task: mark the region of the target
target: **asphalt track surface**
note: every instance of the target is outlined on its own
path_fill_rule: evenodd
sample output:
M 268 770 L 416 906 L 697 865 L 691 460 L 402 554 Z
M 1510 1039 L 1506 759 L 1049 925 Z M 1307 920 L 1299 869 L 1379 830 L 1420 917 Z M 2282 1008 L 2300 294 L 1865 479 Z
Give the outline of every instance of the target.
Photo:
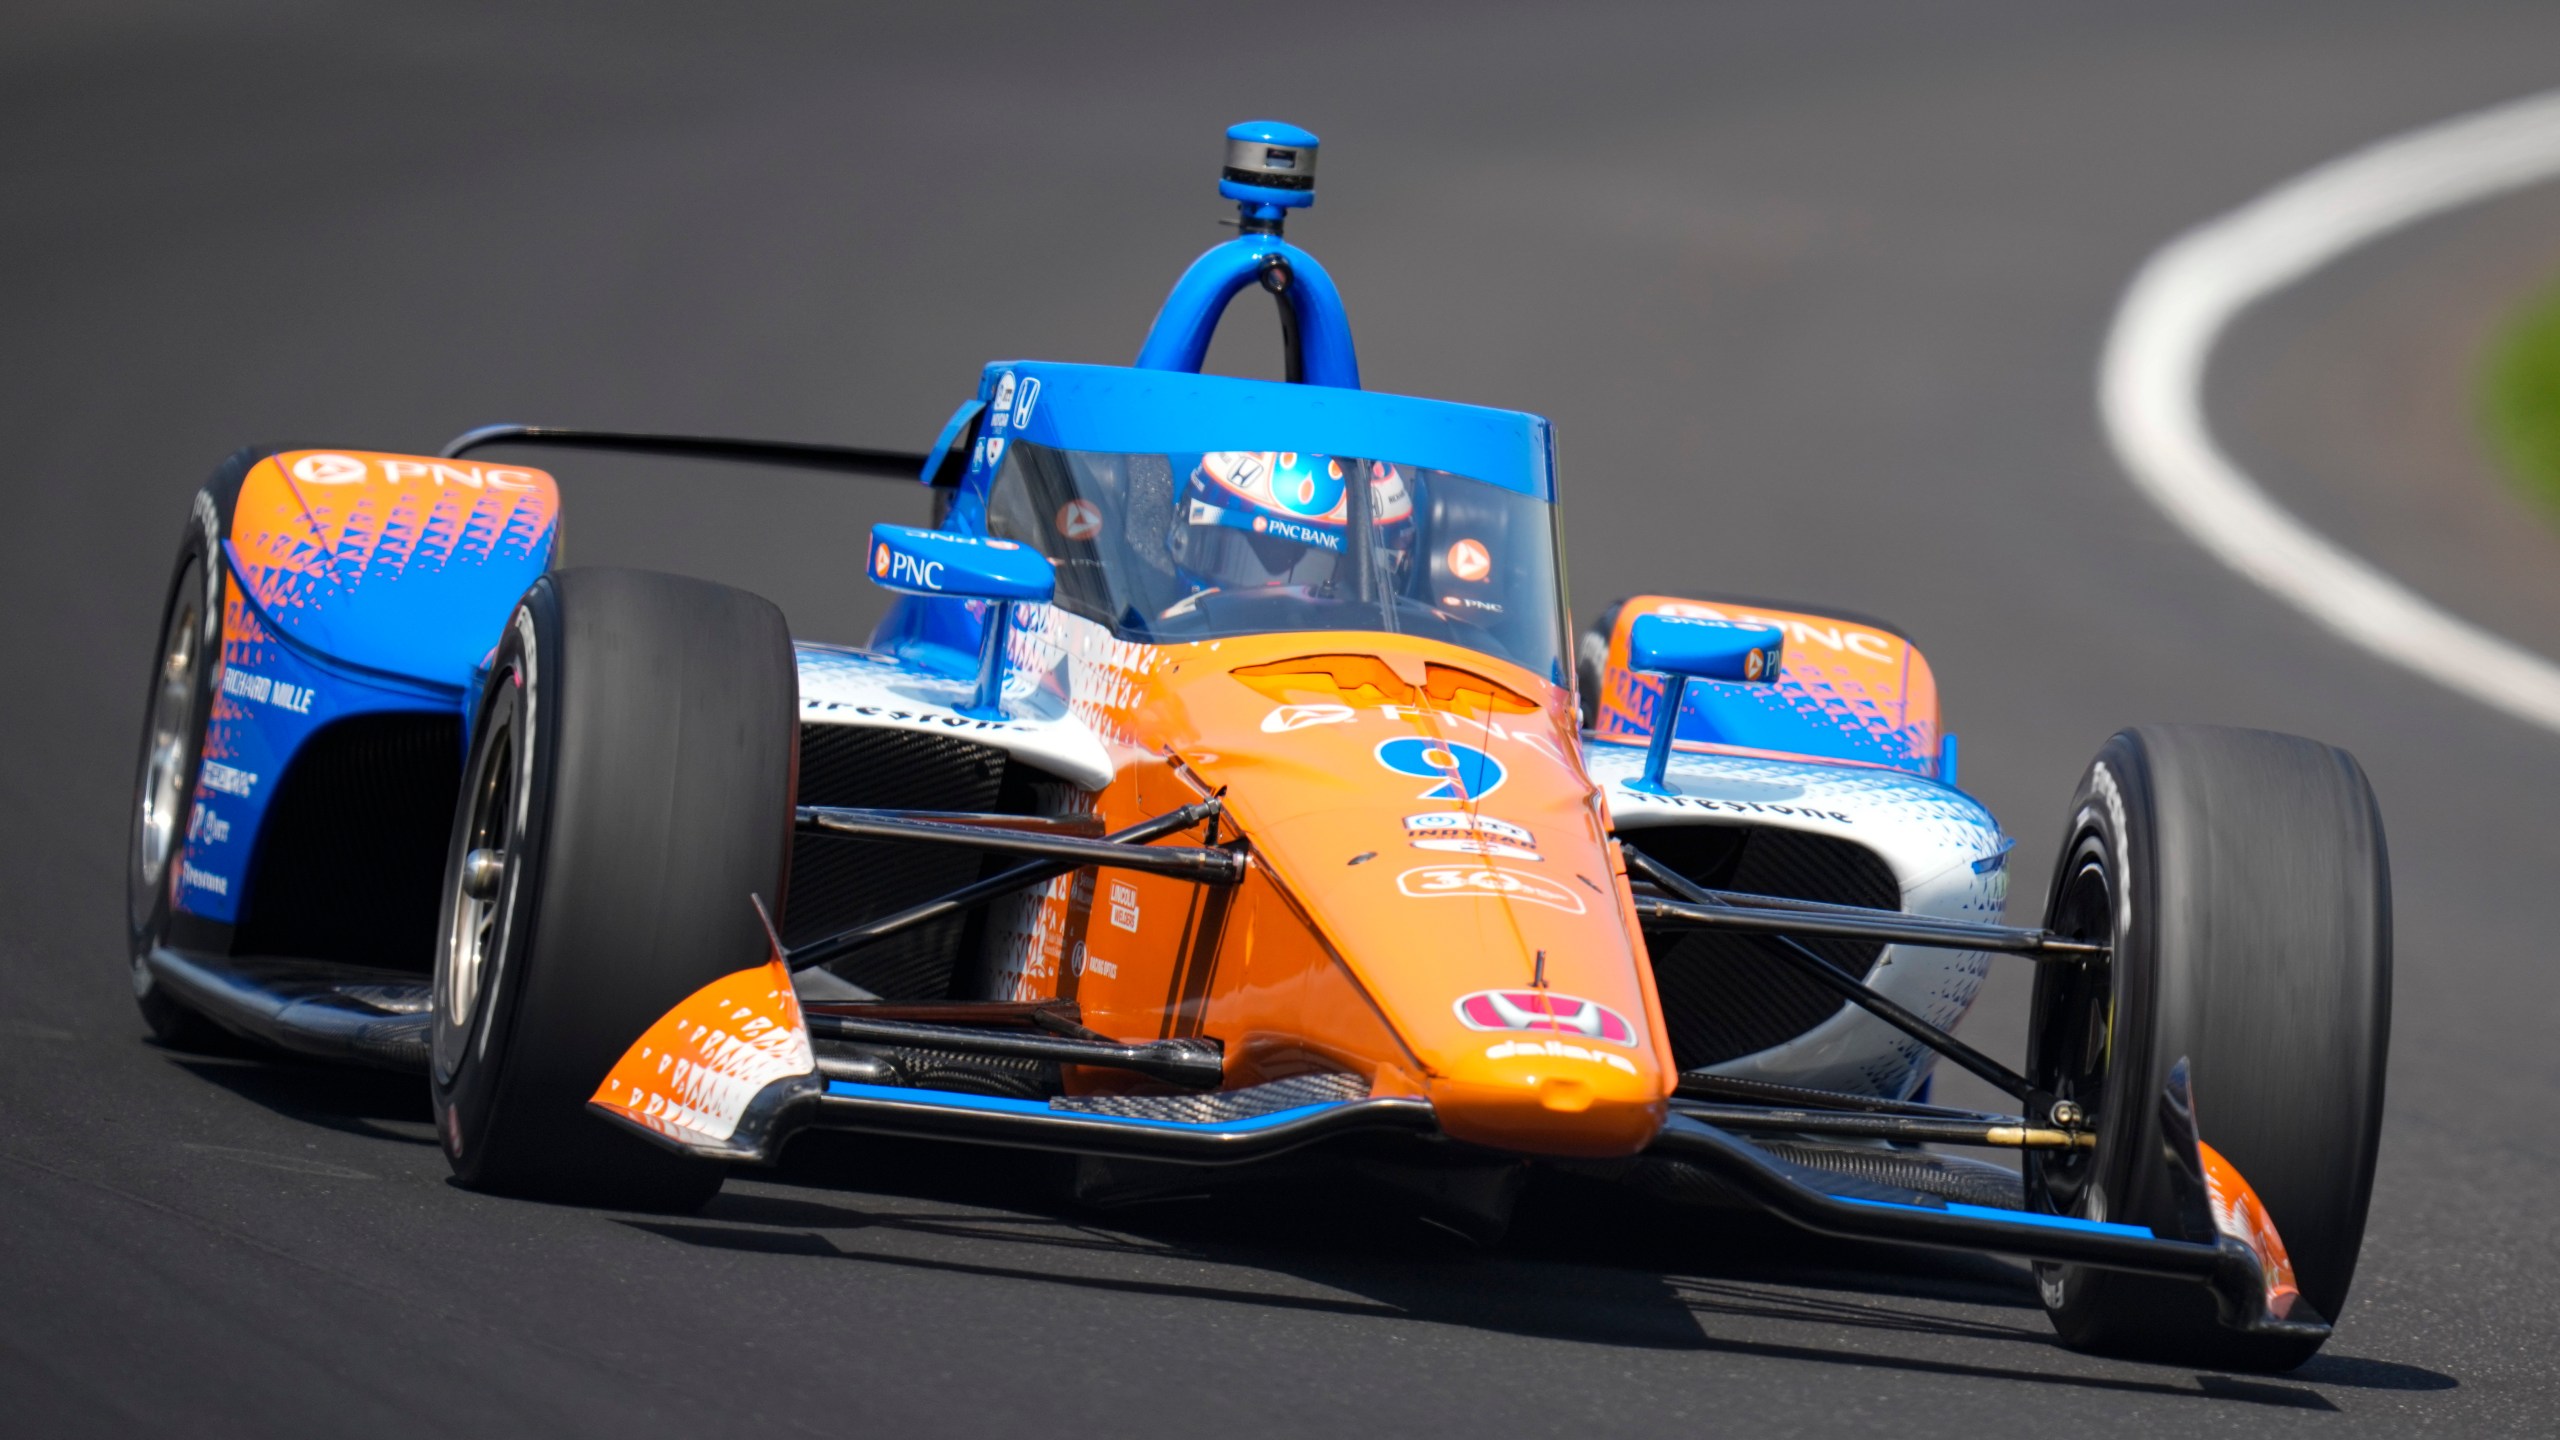
M 1568 12 L 1188 5 L 1121 14 L 610 6 L 402 10 L 17 4 L 0 24 L 0 414 L 9 519 L 0 528 L 0 905 L 0 1430 L 13 1434 L 1677 1434 L 2105 1434 L 2552 1429 L 2559 982 L 2548 957 L 2559 743 L 2347 649 L 2183 542 L 2114 471 L 2093 414 L 2094 353 L 2124 278 L 2166 236 L 2365 140 L 2551 84 L 2560 12 L 2538 5 L 2214 4 L 1577 8 Z M 1544 1198 L 1501 1249 L 1478 1253 L 1379 1205 L 1268 1195 L 1096 1215 L 1057 1202 L 1049 1161 L 875 1144 L 813 1145 L 684 1221 L 486 1199 L 449 1186 L 416 1081 L 152 1047 L 126 998 L 118 937 L 130 765 L 158 589 L 189 491 L 219 456 L 250 439 L 417 449 L 494 418 L 921 445 L 989 357 L 1125 360 L 1179 266 L 1215 239 L 1217 130 L 1254 113 L 1301 120 L 1328 139 L 1320 206 L 1292 228 L 1343 281 L 1372 386 L 1541 410 L 1560 424 L 1576 609 L 1640 586 L 1815 598 L 1896 617 L 1928 645 L 1965 742 L 1966 778 L 2020 837 L 2019 895 L 2036 896 L 2077 771 L 2115 725 L 2189 718 L 2299 730 L 2351 747 L 2372 771 L 2392 832 L 2401 970 L 2384 1159 L 2356 1295 L 2328 1352 L 2294 1376 L 2237 1378 L 2079 1357 L 2054 1346 L 2018 1266 L 1808 1244 L 1761 1224 L 1665 1217 L 1566 1192 Z M 2544 192 L 2448 217 L 2375 247 L 2243 320 L 2214 370 L 2224 442 L 2290 507 L 2463 613 L 2560 654 L 2550 539 L 2495 489 L 2462 409 L 2477 337 L 2560 254 L 2560 207 Z M 680 568 L 764 590 L 811 636 L 859 638 L 875 608 L 842 552 L 860 526 L 921 508 L 886 486 L 564 460 L 574 559 Z M 1969 1024 L 1982 1044 L 2017 1045 L 2024 985 L 2004 977 Z M 1268 374 L 1275 327 L 1255 306 L 1215 363 Z

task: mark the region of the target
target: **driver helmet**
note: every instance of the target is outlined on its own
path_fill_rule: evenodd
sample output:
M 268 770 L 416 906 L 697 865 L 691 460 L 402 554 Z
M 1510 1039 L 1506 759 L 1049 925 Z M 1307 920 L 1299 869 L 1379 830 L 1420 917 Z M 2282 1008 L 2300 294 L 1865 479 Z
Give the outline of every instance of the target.
M 1331 559 L 1347 549 L 1348 478 L 1365 468 L 1369 474 L 1372 516 L 1378 545 L 1400 557 L 1408 547 L 1413 521 L 1412 496 L 1399 469 L 1389 464 L 1298 452 L 1225 451 L 1203 453 L 1177 502 L 1167 544 L 1181 576 L 1193 592 L 1319 583 L 1333 575 Z M 1305 563 L 1319 554 L 1329 558 L 1311 567 Z

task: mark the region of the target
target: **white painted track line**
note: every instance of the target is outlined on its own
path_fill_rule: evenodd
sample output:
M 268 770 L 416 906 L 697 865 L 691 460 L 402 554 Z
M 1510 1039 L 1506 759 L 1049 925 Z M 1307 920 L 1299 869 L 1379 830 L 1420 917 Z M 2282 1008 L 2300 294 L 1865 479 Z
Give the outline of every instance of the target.
M 2098 397 L 2109 441 L 2138 487 L 2209 552 L 2345 638 L 2393 662 L 2526 721 L 2560 732 L 2560 665 L 2446 612 L 2307 527 L 2271 500 L 2211 439 L 2202 407 L 2206 366 L 2217 338 L 2246 308 L 2362 244 L 2432 215 L 2560 175 L 2560 91 L 2550 91 L 2384 140 L 2299 176 L 2233 212 L 2188 230 L 2153 255 L 2136 275 L 2120 304 L 2103 352 Z

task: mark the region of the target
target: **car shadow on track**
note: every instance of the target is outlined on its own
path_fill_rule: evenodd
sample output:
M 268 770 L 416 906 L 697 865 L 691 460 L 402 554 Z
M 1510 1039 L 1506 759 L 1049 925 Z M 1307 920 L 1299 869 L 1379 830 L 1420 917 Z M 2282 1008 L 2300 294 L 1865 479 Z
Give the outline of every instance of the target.
M 810 1136 L 770 1176 L 744 1176 L 697 1218 L 625 1218 L 621 1224 L 686 1245 L 1179 1299 L 1488 1330 L 1527 1337 L 1649 1349 L 1677 1349 L 2124 1393 L 2175 1395 L 2318 1412 L 2337 1408 L 2315 1386 L 2417 1390 L 2453 1388 L 2452 1378 L 2390 1362 L 2324 1357 L 2290 1377 L 2236 1377 L 2090 1362 L 2061 1350 L 2040 1314 L 2027 1270 L 2001 1259 L 1835 1242 L 1750 1213 L 1674 1209 L 1595 1183 L 1552 1179 L 1529 1190 L 1506 1238 L 1485 1247 L 1424 1223 L 1397 1197 L 1355 1187 L 1264 1184 L 1101 1210 L 1072 1201 L 1065 1158 L 843 1136 Z M 2012 1364 L 1946 1357 L 1943 1342 L 2032 1347 Z M 1923 1358 L 1864 1348 L 1859 1334 L 1883 1344 L 1900 1335 L 1942 1352 Z M 1793 1343 L 1764 1337 L 1783 1324 L 1831 1331 L 1822 1343 Z
M 1435 1323 L 1541 1338 L 1648 1349 L 1684 1350 L 2129 1393 L 2157 1393 L 2315 1411 L 2335 1408 L 2315 1387 L 2416 1391 L 2455 1389 L 2453 1377 L 2388 1361 L 2325 1354 L 2287 1377 L 2071 1373 L 2081 1360 L 2060 1349 L 2040 1316 L 2026 1269 L 1991 1257 L 1862 1245 L 1814 1237 L 1752 1213 L 1673 1209 L 1598 1183 L 1553 1177 L 1529 1190 L 1505 1239 L 1488 1247 L 1426 1222 L 1401 1197 L 1354 1185 L 1276 1184 L 1170 1195 L 1154 1202 L 1097 1208 L 1072 1199 L 1073 1160 L 1060 1156 L 857 1136 L 807 1135 L 774 1171 L 744 1171 L 698 1218 L 620 1216 L 619 1223 L 682 1245 L 1391 1321 Z M 419 1078 L 257 1053 L 165 1053 L 174 1065 L 279 1115 L 355 1136 L 409 1146 L 434 1144 L 430 1098 Z M 1889 1354 L 1856 1347 L 1858 1337 L 2032 1347 L 2013 1364 Z M 1764 1339 L 1772 1325 L 1827 1329 L 1827 1344 Z
M 423 1077 L 270 1054 L 238 1056 L 168 1051 L 169 1058 L 180 1068 L 282 1116 L 360 1137 L 409 1145 L 435 1145 L 432 1099 Z

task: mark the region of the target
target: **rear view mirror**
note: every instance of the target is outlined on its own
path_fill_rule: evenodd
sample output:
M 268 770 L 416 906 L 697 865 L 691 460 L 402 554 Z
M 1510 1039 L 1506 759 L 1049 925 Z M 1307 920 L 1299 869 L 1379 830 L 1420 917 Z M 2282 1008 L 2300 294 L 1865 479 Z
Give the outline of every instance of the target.
M 992 603 L 983 631 L 977 690 L 970 704 L 960 712 L 981 719 L 1003 718 L 1002 692 L 1013 605 L 1018 602 L 1046 603 L 1054 596 L 1055 580 L 1053 565 L 1037 551 L 1016 542 L 885 523 L 872 527 L 870 572 L 873 583 L 898 593 L 978 600 Z
M 1000 601 L 1048 602 L 1054 594 L 1054 571 L 1049 561 L 1037 551 L 1016 542 L 885 523 L 873 526 L 871 571 L 874 584 L 901 593 Z
M 1768 683 L 1776 679 L 1782 657 L 1783 635 L 1778 628 L 1708 619 L 1648 614 L 1635 619 L 1629 633 L 1630 668 L 1680 677 L 1744 683 Z
M 1672 794 L 1664 779 L 1687 681 L 1694 678 L 1726 683 L 1771 684 L 1779 678 L 1783 655 L 1783 633 L 1777 627 L 1656 614 L 1638 617 L 1629 629 L 1629 668 L 1663 674 L 1667 681 L 1655 718 L 1643 774 L 1627 786 L 1644 794 Z

